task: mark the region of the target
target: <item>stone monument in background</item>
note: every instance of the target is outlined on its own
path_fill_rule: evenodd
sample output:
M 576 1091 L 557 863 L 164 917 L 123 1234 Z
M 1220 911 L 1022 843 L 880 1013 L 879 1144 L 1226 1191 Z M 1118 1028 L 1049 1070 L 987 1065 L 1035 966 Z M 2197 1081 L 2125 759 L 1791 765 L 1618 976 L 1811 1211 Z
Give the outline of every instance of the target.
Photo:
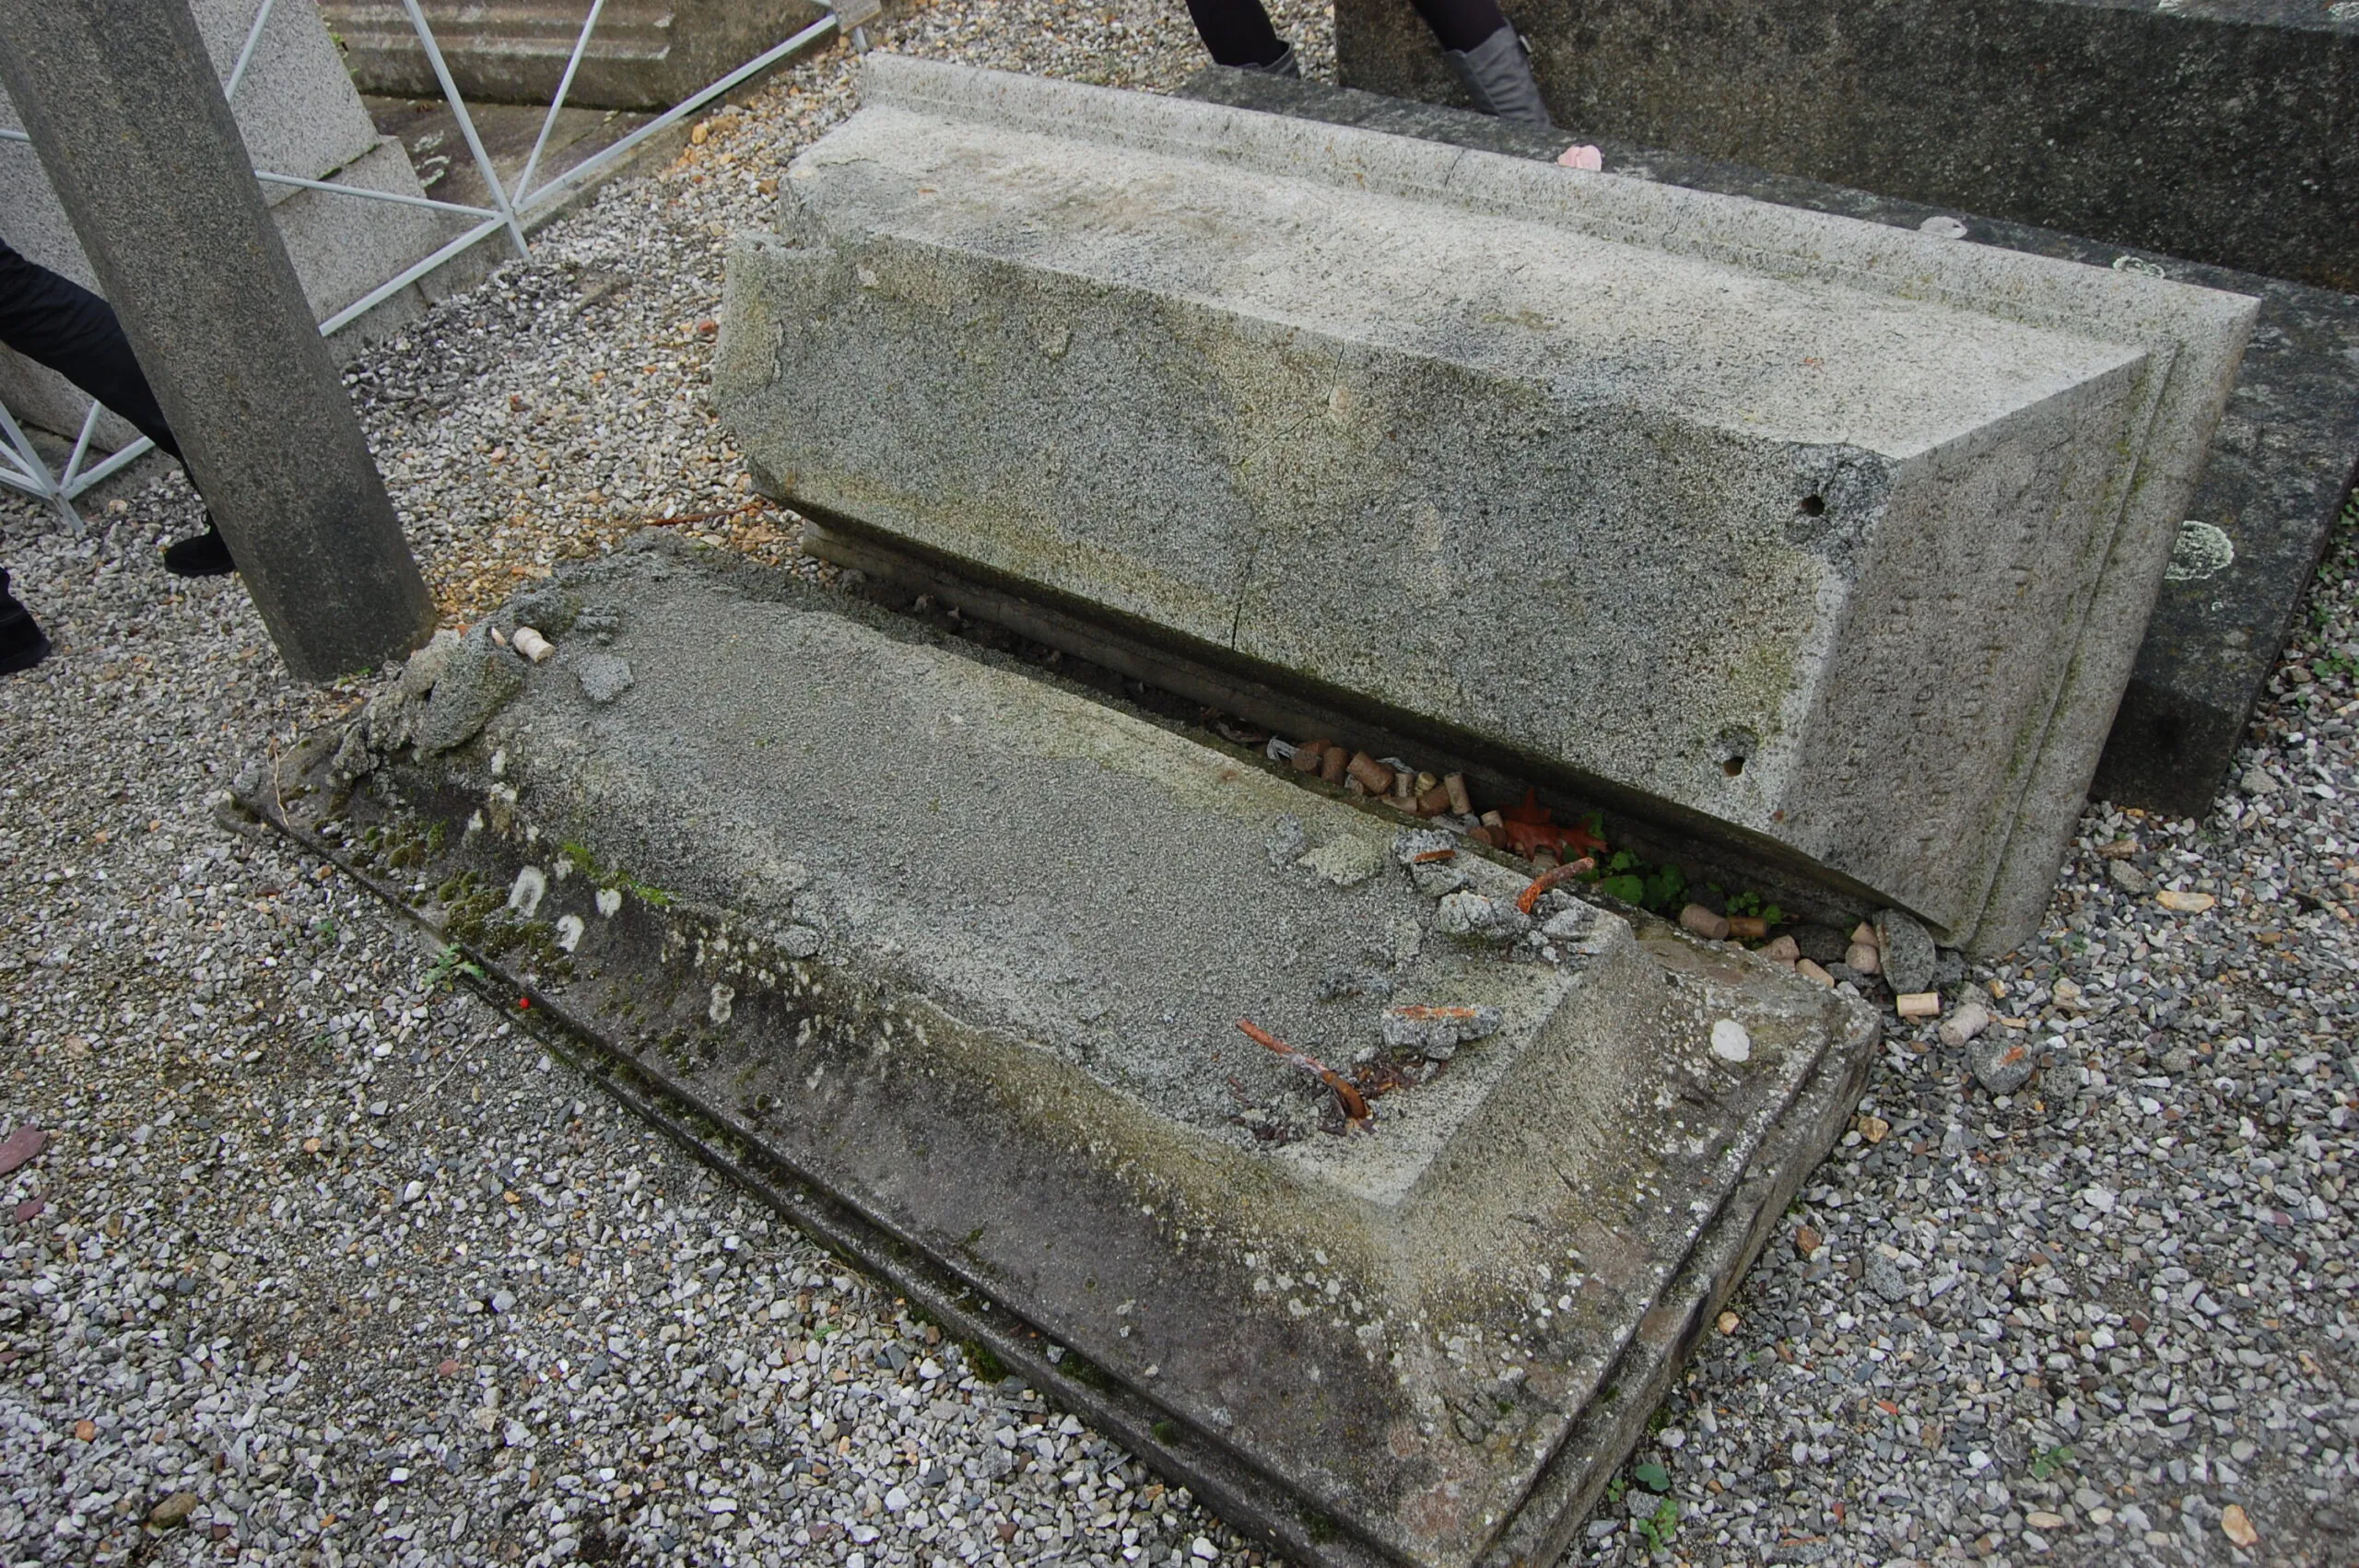
M 638 110 L 666 108 L 827 14 L 815 0 L 611 0 L 604 6 L 567 99 L 583 107 Z M 461 92 L 487 101 L 546 103 L 554 96 L 588 11 L 588 0 L 428 0 L 422 7 Z M 435 74 L 400 0 L 327 0 L 323 8 L 346 49 L 353 76 L 366 92 L 395 96 L 435 96 Z

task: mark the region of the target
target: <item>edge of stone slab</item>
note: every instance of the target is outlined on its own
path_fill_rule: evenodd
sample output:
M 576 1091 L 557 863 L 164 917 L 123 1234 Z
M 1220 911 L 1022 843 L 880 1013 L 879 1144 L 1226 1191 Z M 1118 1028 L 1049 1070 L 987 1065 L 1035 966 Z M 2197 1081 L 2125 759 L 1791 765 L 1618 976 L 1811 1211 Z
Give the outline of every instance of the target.
M 1359 1568 L 1401 1562 L 1319 1513 L 1309 1501 L 1067 1351 L 1052 1361 L 1053 1340 L 801 1176 L 741 1118 L 654 1070 L 495 955 L 454 942 L 483 973 L 469 987 L 541 1044 L 711 1169 L 740 1184 L 828 1250 L 877 1276 L 939 1322 L 950 1337 L 982 1345 L 1014 1375 L 1094 1422 L 1230 1523 L 1308 1563 Z M 1762 1251 L 1791 1197 L 1847 1125 L 1871 1070 L 1882 1023 L 1862 1008 L 1850 1033 L 1834 1041 L 1755 1154 L 1731 1199 L 1719 1208 L 1612 1366 L 1603 1395 L 1582 1412 L 1482 1561 L 1489 1568 L 1542 1568 L 1561 1555 L 1625 1460 L 1713 1316 Z M 438 945 L 449 938 L 387 884 L 255 790 L 239 802 L 269 827 L 341 872 Z M 289 756 L 317 766 L 329 748 L 316 744 Z
M 2232 361 L 2258 302 L 2218 289 L 2024 252 L 1973 247 L 1838 215 L 1617 174 L 1538 165 L 1530 158 L 1191 98 L 1169 97 L 875 53 L 863 61 L 862 106 L 916 109 L 1145 150 L 1207 158 L 1287 176 L 1471 205 L 1494 205 L 1515 216 L 1757 269 L 1782 260 L 1811 274 L 1837 277 L 1869 293 L 1943 298 L 2009 319 L 2093 332 L 2090 313 L 2123 318 L 2114 328 L 2144 336 L 2170 319 L 2207 324 L 2223 335 L 2214 351 Z
M 2077 613 L 2064 683 L 2006 779 L 2006 827 L 1978 903 L 1948 926 L 1952 941 L 1978 953 L 2014 947 L 2036 928 L 2137 652 L 2137 639 L 2093 635 L 2092 626 L 2144 626 L 2259 304 L 2254 298 L 2033 254 L 1971 246 L 1836 215 L 1608 174 L 1578 171 L 1382 133 L 1277 114 L 886 56 L 872 56 L 865 69 L 866 111 L 921 112 L 1259 169 L 1276 174 L 1496 212 L 1762 273 L 1815 277 L 1888 296 L 1927 299 L 2142 348 L 2148 356 L 2138 421 L 2148 436 L 2114 477 L 2111 517 L 2090 544 L 2106 564 Z
M 2208 608 L 2221 589 L 2211 574 L 2166 575 L 2090 788 L 2094 797 L 2181 816 L 2205 815 L 2226 779 L 2236 745 L 2359 473 L 2359 298 L 2305 284 L 1718 159 L 1562 129 L 1524 127 L 1444 104 L 1206 65 L 1180 89 L 1191 99 L 1410 136 L 1548 163 L 1576 141 L 1595 141 L 1612 170 L 1631 178 L 1723 193 L 1907 229 L 1933 223 L 1958 232 L 1954 240 L 2094 266 L 2147 273 L 2257 298 L 2262 304 L 2189 516 L 2232 532 L 2237 553 L 2226 618 Z M 2233 441 L 2233 426 L 2253 445 L 2265 428 L 2271 444 L 2263 462 Z M 2248 638 L 2223 649 L 2219 635 Z
M 924 546 L 878 533 L 850 520 L 810 508 L 804 547 L 823 560 L 910 592 L 924 591 L 972 615 L 1168 692 L 1210 705 L 1284 733 L 1330 736 L 1375 755 L 1418 755 L 1436 773 L 1461 772 L 1485 798 L 1512 802 L 1529 786 L 1600 809 L 1614 843 L 1696 873 L 1696 881 L 1728 878 L 1825 924 L 1847 927 L 1871 916 L 1886 902 L 1874 892 L 1700 816 L 1648 815 L 1628 790 L 1344 691 L 1303 682 L 1284 682 L 1279 673 L 1216 646 L 1183 642 L 1153 626 L 1082 604 L 1055 591 L 1018 585 L 975 563 L 947 561 Z M 1360 810 L 1379 812 L 1374 801 L 1345 799 Z M 1300 777 L 1289 778 L 1299 788 L 1313 788 Z M 1243 747 L 1258 764 L 1266 755 Z M 1394 827 L 1413 825 L 1384 815 Z

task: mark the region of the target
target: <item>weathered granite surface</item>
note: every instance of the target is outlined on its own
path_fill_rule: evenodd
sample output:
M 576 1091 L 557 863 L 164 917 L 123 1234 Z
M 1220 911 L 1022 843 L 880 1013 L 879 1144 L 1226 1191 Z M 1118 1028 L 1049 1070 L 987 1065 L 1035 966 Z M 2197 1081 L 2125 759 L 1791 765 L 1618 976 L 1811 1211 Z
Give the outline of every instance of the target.
M 1921 915 L 1960 945 L 2003 951 L 2036 921 L 2134 650 L 2254 309 L 2250 299 L 1681 189 L 1207 105 L 898 60 L 871 67 L 866 108 L 796 160 L 778 237 L 743 244 L 732 263 L 715 395 L 764 485 L 827 522 L 887 534 L 1260 668 L 1464 727 L 1591 787 L 1788 853 Z
M 1879 1031 L 1872 1012 L 1745 954 L 1555 894 L 1521 939 L 1452 940 L 1433 887 L 1419 890 L 1389 822 L 803 583 L 661 542 L 559 577 L 581 619 L 475 740 L 428 758 L 405 741 L 460 662 L 432 649 L 345 735 L 322 733 L 247 802 L 324 848 L 522 988 L 524 1019 L 575 1028 L 855 1217 L 863 1256 L 929 1287 L 970 1326 L 1068 1378 L 1084 1408 L 1299 1561 L 1449 1564 L 1554 1559 L 1639 1432 L 1661 1390 L 1798 1185 L 1846 1123 Z M 1382 1047 L 1386 1007 L 1496 1008 L 1496 1031 L 1458 1044 L 1446 1070 L 1379 1095 L 1367 1130 L 1347 1131 L 1328 1091 L 1238 1032 L 1241 1016 L 1335 1065 L 1428 1066 Z M 604 707 L 582 696 L 575 667 L 593 658 L 627 662 L 635 682 Z M 1504 909 L 1524 879 L 1468 848 L 1454 869 Z
M 812 0 L 607 0 L 568 94 L 568 103 L 588 107 L 653 110 L 671 106 L 823 17 L 827 8 Z M 552 99 L 579 38 L 587 8 L 581 0 L 427 0 L 422 8 L 461 93 L 488 101 L 546 104 Z M 440 96 L 440 87 L 405 6 L 396 0 L 323 0 L 322 8 L 343 40 L 353 76 L 364 91 L 396 96 Z
M 2359 287 L 2359 6 L 2314 0 L 1508 0 L 1506 8 L 1532 48 L 1537 76 L 1559 124 L 1625 139 L 2349 291 Z M 1349 87 L 1460 105 L 1468 100 L 1406 0 L 1337 0 L 1339 74 Z
M 2091 788 L 2093 797 L 2181 815 L 2203 815 L 2223 788 L 2256 698 L 2273 670 L 2307 583 L 2359 474 L 2359 298 L 2037 228 L 1606 138 L 1600 143 L 1609 171 L 1918 229 L 1929 224 L 1957 228 L 1960 240 L 2145 273 L 2257 298 L 2259 310 L 2171 567 L 2163 584 Z M 1188 84 L 1189 96 L 1552 162 L 1577 136 L 1511 126 L 1474 111 L 1209 66 Z

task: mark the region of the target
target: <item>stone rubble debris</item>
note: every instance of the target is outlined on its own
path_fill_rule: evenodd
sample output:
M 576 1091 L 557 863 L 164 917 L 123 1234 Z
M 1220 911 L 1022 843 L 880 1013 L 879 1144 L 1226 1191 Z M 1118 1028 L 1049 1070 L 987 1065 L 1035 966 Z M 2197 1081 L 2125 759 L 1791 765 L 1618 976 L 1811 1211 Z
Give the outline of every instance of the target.
M 2029 1081 L 2036 1065 L 2029 1048 L 2008 1032 L 1983 1034 L 1967 1045 L 1968 1066 L 1976 1080 L 1993 1095 L 2011 1094 Z
M 1460 1047 L 1488 1037 L 1503 1026 L 1504 1015 L 1499 1008 L 1486 1005 L 1473 1006 L 1399 1005 L 1386 1008 L 1380 1017 L 1381 1037 L 1386 1047 L 1439 1061 L 1452 1059 Z

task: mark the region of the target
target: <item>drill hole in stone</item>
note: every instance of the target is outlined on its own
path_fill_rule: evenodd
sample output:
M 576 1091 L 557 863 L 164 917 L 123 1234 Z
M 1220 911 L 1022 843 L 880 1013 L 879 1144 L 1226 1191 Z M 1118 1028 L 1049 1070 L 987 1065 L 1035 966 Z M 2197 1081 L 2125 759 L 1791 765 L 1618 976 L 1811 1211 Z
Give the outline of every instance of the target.
M 1823 515 L 1825 509 L 1825 503 L 1823 497 L 1815 493 L 1802 497 L 1798 505 L 1799 511 L 1804 516 L 1816 517 Z
M 1741 755 L 1730 755 L 1724 759 L 1721 765 L 1722 770 L 1728 777 L 1734 778 L 1740 776 L 1743 770 L 1745 763 L 1744 757 Z

